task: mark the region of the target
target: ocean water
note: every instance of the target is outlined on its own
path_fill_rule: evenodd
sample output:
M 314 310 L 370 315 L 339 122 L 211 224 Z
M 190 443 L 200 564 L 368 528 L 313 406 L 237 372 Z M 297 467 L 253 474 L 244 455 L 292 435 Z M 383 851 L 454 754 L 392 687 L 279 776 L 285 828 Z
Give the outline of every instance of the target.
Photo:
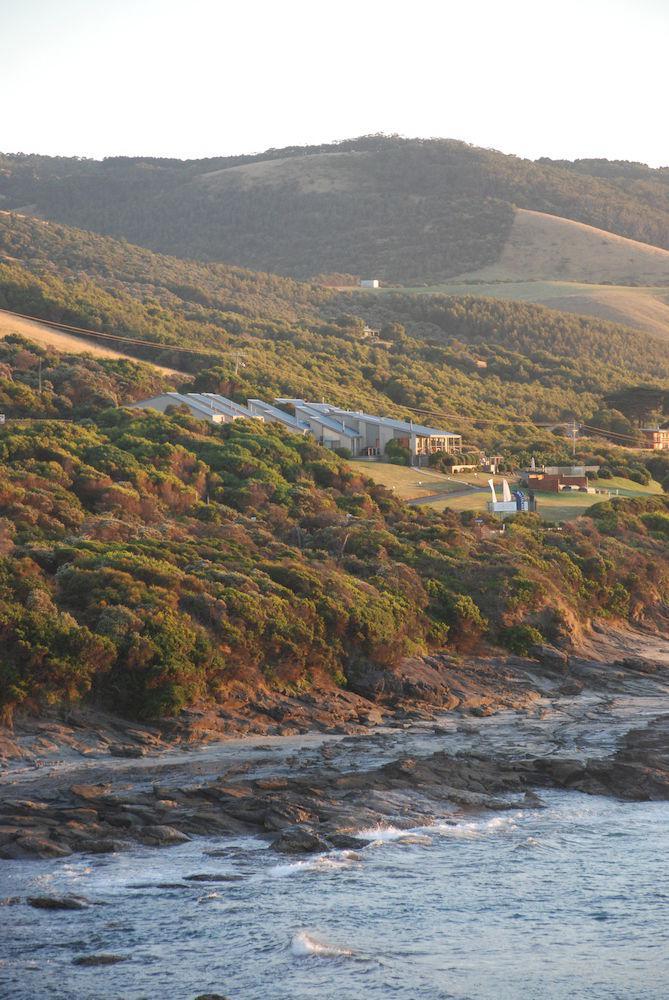
M 296 858 L 278 855 L 255 838 L 201 838 L 172 849 L 141 849 L 118 855 L 50 862 L 5 862 L 0 869 L 0 896 L 72 892 L 97 904 L 81 911 L 44 912 L 22 904 L 0 907 L 0 997 L 15 1000 L 158 1000 L 191 1000 L 201 993 L 215 992 L 235 1000 L 519 1000 L 665 1000 L 669 995 L 669 803 L 627 803 L 575 793 L 546 792 L 544 809 L 513 808 L 504 812 L 443 817 L 410 832 L 390 825 L 360 832 L 374 843 L 359 850 Z M 127 960 L 114 966 L 88 967 L 72 964 L 77 957 L 102 953 L 122 954 Z M 185 877 L 197 872 L 240 877 L 232 882 L 186 882 Z

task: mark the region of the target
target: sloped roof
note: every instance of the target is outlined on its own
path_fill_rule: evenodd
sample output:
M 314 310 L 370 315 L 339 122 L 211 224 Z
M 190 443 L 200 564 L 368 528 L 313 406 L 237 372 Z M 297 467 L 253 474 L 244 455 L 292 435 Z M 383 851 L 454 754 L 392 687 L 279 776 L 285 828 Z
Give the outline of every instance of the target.
M 350 411 L 323 403 L 309 404 L 313 408 L 348 417 L 359 419 L 369 423 L 386 426 L 422 436 L 461 436 L 452 432 L 394 418 L 371 415 L 361 411 Z

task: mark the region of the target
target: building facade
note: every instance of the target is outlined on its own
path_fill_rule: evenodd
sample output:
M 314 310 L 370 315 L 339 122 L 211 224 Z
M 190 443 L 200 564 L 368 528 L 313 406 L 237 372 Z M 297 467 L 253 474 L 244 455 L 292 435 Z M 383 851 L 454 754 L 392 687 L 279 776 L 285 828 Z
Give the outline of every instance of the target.
M 655 450 L 669 450 L 669 428 L 663 428 L 656 427 L 652 428 L 642 428 L 641 433 L 643 437 L 643 446 L 648 449 Z
M 372 458 L 384 456 L 388 443 L 394 441 L 409 450 L 413 465 L 428 465 L 430 455 L 441 452 L 458 453 L 462 447 L 462 440 L 460 435 L 408 421 L 368 414 L 362 411 L 350 411 L 325 403 L 307 402 L 303 400 L 283 398 L 275 402 L 293 407 L 296 418 L 308 424 L 315 437 L 327 447 L 347 447 L 353 455 Z M 329 443 L 336 438 L 337 444 Z
M 245 406 L 218 394 L 166 392 L 157 396 L 130 404 L 132 408 L 151 409 L 164 413 L 171 407 L 185 407 L 194 417 L 216 423 L 226 423 L 239 419 L 251 419 L 280 423 L 292 432 L 312 435 L 325 447 L 331 449 L 345 449 L 353 455 L 373 458 L 383 456 L 389 443 L 394 441 L 409 451 L 413 465 L 428 465 L 430 455 L 442 452 L 459 453 L 462 446 L 461 436 L 450 432 L 407 421 L 368 414 L 361 411 L 350 411 L 324 403 L 309 402 L 301 399 L 279 398 L 273 404 L 260 399 L 249 399 Z

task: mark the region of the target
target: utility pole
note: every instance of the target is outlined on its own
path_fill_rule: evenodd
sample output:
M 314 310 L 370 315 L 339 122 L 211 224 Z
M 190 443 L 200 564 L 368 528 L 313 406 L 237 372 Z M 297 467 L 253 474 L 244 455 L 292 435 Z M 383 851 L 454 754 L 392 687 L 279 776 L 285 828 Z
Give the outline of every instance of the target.
M 575 418 L 573 418 L 571 431 L 572 437 L 572 456 L 575 457 L 576 451 L 576 438 L 578 427 Z
M 38 378 L 39 392 L 40 398 L 42 395 L 42 360 L 40 357 L 38 368 Z

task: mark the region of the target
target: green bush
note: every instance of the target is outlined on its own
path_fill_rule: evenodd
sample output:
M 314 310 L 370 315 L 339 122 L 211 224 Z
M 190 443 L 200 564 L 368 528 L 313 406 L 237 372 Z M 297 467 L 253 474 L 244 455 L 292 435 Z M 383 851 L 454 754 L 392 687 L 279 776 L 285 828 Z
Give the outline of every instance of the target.
M 525 624 L 517 624 L 500 630 L 500 639 L 503 645 L 518 655 L 528 655 L 534 647 L 542 645 L 545 641 L 543 636 L 540 631 L 531 625 Z
M 391 439 L 386 445 L 385 450 L 385 454 L 388 460 L 392 464 L 399 465 L 410 466 L 411 462 L 411 453 L 409 449 L 402 446 L 396 439 Z

